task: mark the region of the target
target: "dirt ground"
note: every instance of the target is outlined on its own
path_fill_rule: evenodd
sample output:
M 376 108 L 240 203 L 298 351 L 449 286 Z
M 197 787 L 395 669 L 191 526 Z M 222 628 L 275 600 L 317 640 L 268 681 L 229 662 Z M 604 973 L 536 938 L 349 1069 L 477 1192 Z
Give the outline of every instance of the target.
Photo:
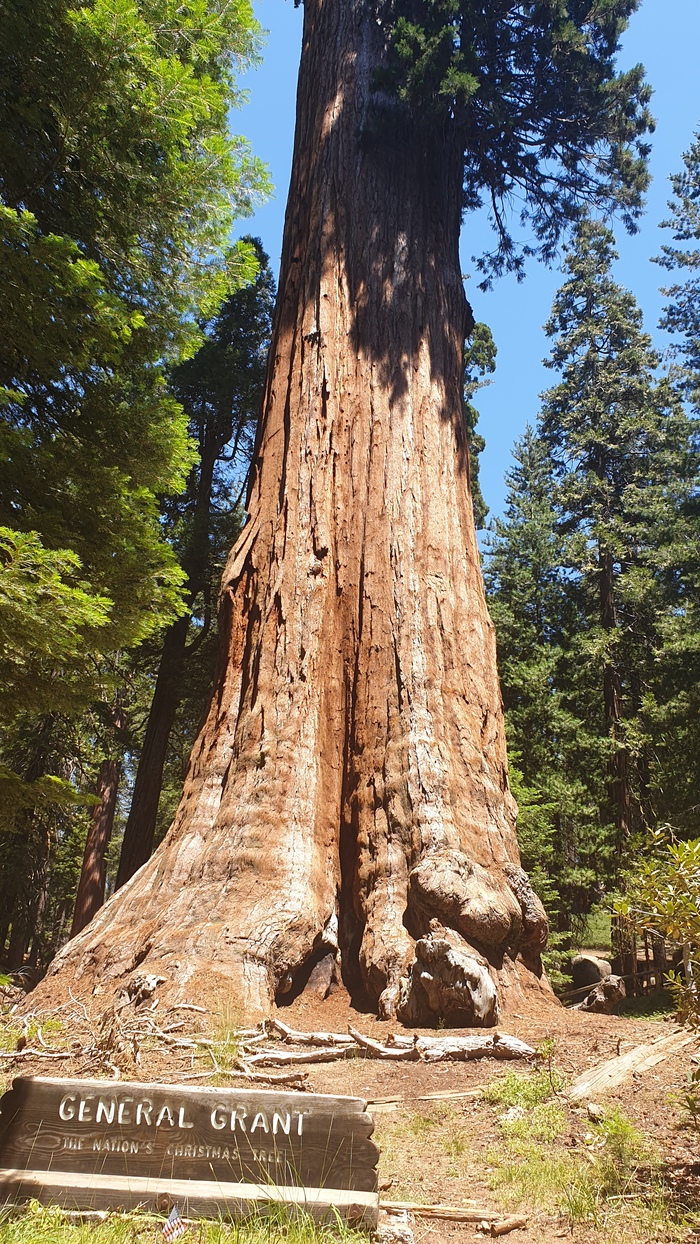
M 375 1136 L 381 1151 L 379 1170 L 381 1196 L 387 1200 L 463 1206 L 475 1203 L 490 1210 L 525 1215 L 528 1226 L 507 1237 L 520 1244 L 549 1244 L 567 1237 L 584 1244 L 700 1241 L 700 1139 L 681 1100 L 700 1042 L 690 1046 L 640 1076 L 635 1076 L 594 1103 L 607 1111 L 620 1111 L 644 1136 L 652 1164 L 665 1190 L 664 1205 L 649 1217 L 638 1183 L 588 1221 L 574 1223 L 547 1193 L 524 1199 L 508 1181 L 508 1165 L 521 1160 L 503 1125 L 504 1105 L 483 1100 L 482 1090 L 510 1070 L 540 1077 L 524 1062 L 500 1063 L 492 1059 L 457 1063 L 382 1062 L 360 1057 L 306 1068 L 306 1090 L 366 1097 L 375 1119 Z M 30 1016 L 31 1026 L 25 1035 L 17 1033 L 17 1016 L 5 1012 L 2 1072 L 6 1085 L 16 1075 L 102 1076 L 171 1083 L 246 1085 L 245 1079 L 234 1074 L 216 1075 L 206 1049 L 194 1052 L 145 1039 L 106 1054 L 99 1051 L 109 1024 L 87 1016 L 79 1006 Z M 511 1011 L 499 1029 L 548 1050 L 557 1073 L 569 1083 L 585 1070 L 671 1030 L 667 1021 L 584 1014 L 541 999 L 527 1013 Z M 379 1040 L 395 1027 L 354 1009 L 341 989 L 324 1002 L 304 995 L 277 1013 L 286 1023 L 298 1029 L 346 1032 L 349 1024 Z M 207 1033 L 220 1042 L 217 1066 L 224 1068 L 227 1040 L 234 1051 L 235 1003 L 232 999 L 204 999 L 193 991 L 191 1003 L 206 1006 L 206 1012 L 179 1012 L 177 1034 Z M 585 1102 L 574 1109 L 567 1104 L 564 1085 L 554 1099 L 566 1121 L 555 1141 L 541 1142 L 548 1155 L 566 1160 L 572 1152 L 594 1163 L 595 1127 Z M 451 1223 L 417 1217 L 414 1225 L 416 1244 L 456 1244 L 484 1237 L 476 1223 Z M 14 1053 L 16 1043 L 28 1039 L 29 1048 L 41 1050 L 44 1058 Z M 53 1053 L 69 1054 L 60 1058 L 45 1057 Z

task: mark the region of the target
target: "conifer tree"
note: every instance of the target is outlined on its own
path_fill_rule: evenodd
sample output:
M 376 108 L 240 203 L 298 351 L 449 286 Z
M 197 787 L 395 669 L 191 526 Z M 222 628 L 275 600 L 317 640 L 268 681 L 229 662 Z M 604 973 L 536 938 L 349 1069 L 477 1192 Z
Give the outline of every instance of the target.
M 566 279 L 556 297 L 547 330 L 554 343 L 547 365 L 561 373 L 560 382 L 545 393 L 538 426 L 518 444 L 505 518 L 495 525 L 487 559 L 487 581 L 498 629 L 501 672 L 525 838 L 534 827 L 538 853 L 550 858 L 541 891 L 562 924 L 585 910 L 620 873 L 641 830 L 698 802 L 697 766 L 687 745 L 694 726 L 683 714 L 697 694 L 695 674 L 683 656 L 697 647 L 692 576 L 685 571 L 692 546 L 698 463 L 696 434 L 668 377 L 662 373 L 633 296 L 614 281 L 612 266 L 616 257 L 611 233 L 602 224 L 586 221 L 564 263 Z
M 544 395 L 541 429 L 555 466 L 559 527 L 569 535 L 570 571 L 579 577 L 588 621 L 584 652 L 600 672 L 602 695 L 598 718 L 609 748 L 607 799 L 601 815 L 614 825 L 615 852 L 618 862 L 631 835 L 655 816 L 648 743 L 636 727 L 646 696 L 654 694 L 661 641 L 660 627 L 666 610 L 676 608 L 670 552 L 676 540 L 675 530 L 693 488 L 691 426 L 667 377 L 659 374 L 659 359 L 642 327 L 642 317 L 633 295 L 615 283 L 611 269 L 616 256 L 611 232 L 600 224 L 585 221 L 563 267 L 568 278 L 556 296 L 546 331 L 554 342 L 548 366 L 561 372 L 561 382 Z
M 491 623 L 486 611 L 468 482 L 468 438 L 463 406 L 464 344 L 472 326 L 458 258 L 462 212 L 485 200 L 492 209 L 497 247 L 488 271 L 523 262 L 506 212 L 519 200 L 532 250 L 548 257 L 586 204 L 619 209 L 633 227 L 646 182 L 644 134 L 650 124 L 642 69 L 616 72 L 617 43 L 637 0 L 488 4 L 464 0 L 305 0 L 294 154 L 272 345 L 248 503 L 250 517 L 224 571 L 220 621 L 222 648 L 209 714 L 195 745 L 179 811 L 161 848 L 59 957 L 54 988 L 81 973 L 82 988 L 149 964 L 179 990 L 194 971 L 224 978 L 246 1012 L 267 1013 L 274 999 L 302 987 L 319 955 L 338 954 L 349 989 L 363 991 L 381 1015 L 487 1023 L 496 1013 L 496 985 L 540 990 L 545 915 L 518 862 Z M 430 955 L 435 989 L 424 990 L 423 954 Z M 459 989 L 450 973 L 453 953 L 461 956 Z
M 509 776 L 518 805 L 518 836 L 523 859 L 555 929 L 567 926 L 571 913 L 587 907 L 599 870 L 601 845 L 596 804 L 595 766 L 580 763 L 596 749 L 590 729 L 577 711 L 581 699 L 570 695 L 569 677 L 575 672 L 580 689 L 581 673 L 570 660 L 571 644 L 583 620 L 579 590 L 565 568 L 567 537 L 558 527 L 555 505 L 555 467 L 548 448 L 539 434 L 529 426 L 514 447 L 515 466 L 506 474 L 508 490 L 504 515 L 491 524 L 485 554 L 485 582 L 496 630 L 509 750 Z

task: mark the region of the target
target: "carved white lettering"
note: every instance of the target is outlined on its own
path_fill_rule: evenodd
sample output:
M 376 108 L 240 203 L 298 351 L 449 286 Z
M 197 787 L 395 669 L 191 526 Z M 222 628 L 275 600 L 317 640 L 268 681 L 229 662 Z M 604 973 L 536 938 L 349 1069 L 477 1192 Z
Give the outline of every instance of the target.
M 164 1121 L 167 1121 L 168 1125 L 172 1127 L 175 1126 L 175 1122 L 172 1111 L 169 1105 L 166 1102 L 161 1109 L 156 1119 L 155 1126 L 158 1127 L 162 1125 Z
M 58 1112 L 60 1118 L 64 1121 L 71 1121 L 75 1116 L 75 1096 L 71 1094 L 64 1096 L 60 1103 Z
M 255 1115 L 250 1131 L 252 1135 L 259 1127 L 267 1134 L 269 1129 L 266 1117 L 264 1113 L 260 1112 Z
M 129 1106 L 134 1103 L 134 1099 L 130 1097 L 125 1097 L 120 1101 L 118 1109 L 118 1123 L 129 1125 L 134 1121 L 130 1118 Z
M 289 1112 L 286 1112 L 284 1116 L 281 1114 L 275 1111 L 272 1117 L 272 1131 L 274 1136 L 278 1133 L 278 1125 L 286 1135 L 290 1135 L 291 1123 L 291 1116 Z
M 226 1118 L 222 1117 L 225 1112 L 225 1108 L 221 1106 L 217 1106 L 212 1110 L 210 1119 L 211 1125 L 215 1130 L 221 1130 L 225 1128 L 226 1124 Z M 235 1112 L 233 1117 L 235 1117 Z
M 95 1113 L 95 1122 L 98 1124 L 103 1116 L 107 1124 L 112 1124 L 115 1116 L 116 1103 L 115 1099 L 110 1099 L 107 1103 L 101 1096 L 98 1100 Z
M 303 1128 L 303 1123 L 304 1113 L 299 1113 L 297 1123 L 297 1132 L 298 1136 L 302 1136 Z
M 194 1122 L 186 1121 L 185 1118 L 185 1107 L 180 1106 L 179 1111 L 178 1126 L 181 1128 L 190 1128 L 194 1127 Z
M 245 1109 L 240 1107 L 231 1112 L 230 1128 L 233 1131 L 238 1121 L 240 1127 L 243 1132 L 247 1131 L 245 1123 L 245 1119 L 248 1117 Z
M 90 1095 L 84 1098 L 81 1098 L 78 1111 L 78 1121 L 92 1121 L 92 1110 L 89 1104 L 94 1100 L 94 1096 Z
M 139 1101 L 136 1106 L 136 1125 L 140 1125 L 142 1117 L 148 1126 L 152 1126 L 152 1121 L 151 1116 L 153 1108 L 152 1102 L 148 1099 L 143 1099 L 143 1101 Z

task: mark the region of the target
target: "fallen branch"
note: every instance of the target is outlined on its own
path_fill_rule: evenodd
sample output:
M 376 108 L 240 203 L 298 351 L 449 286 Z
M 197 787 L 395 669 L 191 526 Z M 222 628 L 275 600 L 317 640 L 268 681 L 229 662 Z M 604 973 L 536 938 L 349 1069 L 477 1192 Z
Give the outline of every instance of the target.
M 307 1087 L 308 1073 L 300 1073 L 293 1075 L 258 1072 L 252 1070 L 244 1063 L 239 1061 L 240 1074 L 244 1075 L 249 1080 L 271 1084 L 282 1085 L 303 1090 Z
M 277 1018 L 273 1017 L 264 1022 L 264 1031 L 273 1031 L 280 1035 L 284 1041 L 291 1043 L 327 1046 L 337 1045 L 344 1046 L 352 1043 L 355 1038 L 348 1034 L 339 1034 L 328 1032 L 304 1032 L 292 1029 Z
M 356 1051 L 353 1045 L 347 1045 L 343 1047 L 331 1047 L 300 1051 L 289 1051 L 266 1050 L 255 1053 L 246 1058 L 247 1065 L 271 1065 L 302 1064 L 334 1061 L 352 1056 Z
M 381 1059 L 406 1060 L 415 1060 L 419 1057 L 416 1041 L 412 1039 L 412 1044 L 408 1048 L 401 1045 L 389 1047 L 368 1037 L 349 1026 L 349 1032 L 354 1041 L 363 1049 L 367 1050 L 375 1056 Z
M 434 1038 L 424 1037 L 419 1038 L 416 1044 L 421 1058 L 427 1061 L 438 1061 L 447 1059 L 468 1060 L 489 1056 L 504 1059 L 533 1057 L 535 1053 L 534 1049 L 518 1039 L 504 1034 L 496 1034 Z
M 489 1056 L 501 1059 L 532 1058 L 536 1051 L 518 1038 L 499 1033 L 468 1036 L 450 1036 L 435 1038 L 425 1036 L 417 1037 L 395 1037 L 384 1045 L 350 1027 L 349 1031 L 358 1045 L 380 1059 L 437 1061 L 450 1060 L 467 1060 Z
M 0 1058 L 12 1060 L 30 1057 L 42 1059 L 61 1059 L 73 1057 L 73 1051 L 57 1052 L 49 1052 L 45 1050 L 40 1050 L 30 1047 L 25 1047 L 21 1050 L 8 1053 L 0 1051 Z
M 501 1214 L 495 1211 L 476 1206 L 473 1202 L 470 1207 L 463 1206 L 459 1207 L 436 1204 L 425 1204 L 409 1202 L 393 1202 L 380 1200 L 380 1208 L 390 1213 L 402 1212 L 408 1212 L 420 1217 L 468 1222 L 491 1221 L 500 1220 Z
M 247 1068 L 244 1064 L 238 1063 L 234 1069 L 223 1069 L 184 1073 L 180 1078 L 184 1081 L 211 1079 L 215 1076 L 225 1076 L 231 1078 L 242 1078 L 261 1083 L 282 1085 L 294 1089 L 303 1090 L 307 1088 L 307 1077 L 305 1073 L 284 1075 L 257 1073 Z
M 491 1222 L 490 1231 L 492 1237 L 498 1237 L 509 1233 L 514 1230 L 527 1228 L 528 1220 L 524 1218 L 515 1216 L 510 1216 L 506 1218 L 492 1223 Z

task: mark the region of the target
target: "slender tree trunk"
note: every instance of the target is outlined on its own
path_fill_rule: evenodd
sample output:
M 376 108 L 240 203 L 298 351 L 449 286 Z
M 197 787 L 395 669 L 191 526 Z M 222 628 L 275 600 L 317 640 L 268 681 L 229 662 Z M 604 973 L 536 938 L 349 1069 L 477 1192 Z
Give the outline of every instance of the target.
M 629 839 L 631 824 L 631 806 L 628 751 L 626 747 L 622 716 L 622 686 L 619 672 L 614 659 L 606 662 L 603 673 L 604 708 L 606 728 L 614 749 L 608 766 L 609 780 L 608 785 L 609 799 L 614 819 L 618 859 L 621 863 L 624 844 Z M 612 554 L 607 549 L 602 549 L 599 556 L 600 574 L 600 616 L 602 628 L 613 631 L 617 625 L 614 585 L 614 571 Z
M 187 654 L 188 614 L 170 625 L 165 634 L 154 692 L 151 703 L 121 850 L 115 889 L 121 888 L 150 857 L 152 852 L 169 739 L 182 695 L 181 689 Z M 188 577 L 188 607 L 191 608 L 198 593 L 202 591 L 208 574 L 209 540 L 211 524 L 211 502 L 215 464 L 228 439 L 214 443 L 209 439 L 201 448 L 197 496 L 191 538 L 182 563 Z
M 21 912 L 16 914 L 12 924 L 7 957 L 7 968 L 11 971 L 15 971 L 23 966 L 30 936 L 26 913 Z
M 148 860 L 152 851 L 168 743 L 180 699 L 189 618 L 186 616 L 177 620 L 166 632 L 136 775 L 130 809 L 125 828 L 116 881 L 117 890 Z
M 116 807 L 121 766 L 117 759 L 106 759 L 101 762 L 95 791 L 100 802 L 95 806 L 91 824 L 86 840 L 83 862 L 76 898 L 71 931 L 71 938 L 80 932 L 89 922 L 104 902 L 106 867 L 106 854 L 111 838 Z
M 56 960 L 52 975 L 90 987 L 96 978 L 117 981 L 145 962 L 180 990 L 195 973 L 228 981 L 245 1013 L 265 1011 L 318 956 L 338 946 L 346 981 L 361 984 L 383 1014 L 470 1016 L 473 1023 L 494 1022 L 496 986 L 535 981 L 547 923 L 519 865 L 492 626 L 487 614 L 472 516 L 461 392 L 464 335 L 471 323 L 459 269 L 462 155 L 448 128 L 424 141 L 388 101 L 377 111 L 373 75 L 383 56 L 382 29 L 365 0 L 307 0 L 293 168 L 270 364 L 249 502 L 250 517 L 224 573 L 220 619 L 221 649 L 212 707 L 192 754 L 185 791 L 174 825 L 154 856 Z M 532 970 L 513 966 L 520 951 Z M 444 985 L 456 963 L 457 984 Z

